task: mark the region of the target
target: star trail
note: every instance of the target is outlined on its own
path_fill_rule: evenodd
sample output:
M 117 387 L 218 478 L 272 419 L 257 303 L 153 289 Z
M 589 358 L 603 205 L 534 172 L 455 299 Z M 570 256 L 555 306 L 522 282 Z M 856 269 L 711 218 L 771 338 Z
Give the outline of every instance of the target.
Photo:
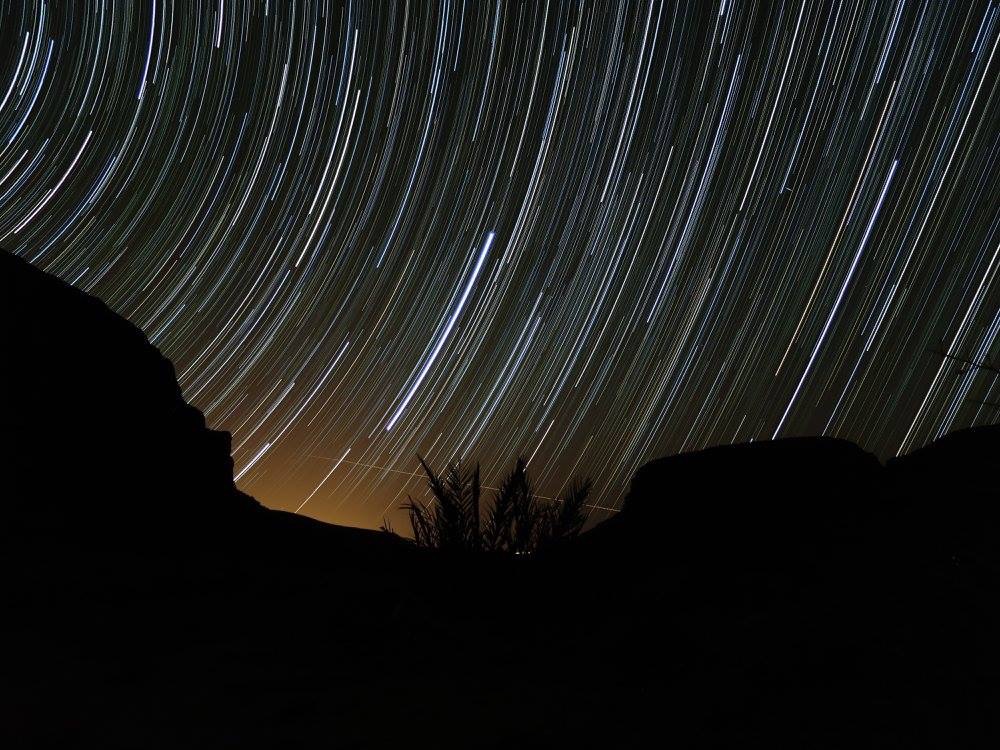
M 913 449 L 954 428 L 996 421 L 1000 379 L 942 356 L 942 352 L 977 360 L 1000 354 L 999 3 L 991 2 L 517 2 L 280 2 L 17 2 L 0 3 L 0 245 L 102 299 L 133 322 L 174 362 L 185 395 L 215 427 L 232 431 L 238 485 L 269 505 L 341 523 L 375 526 L 422 484 L 416 459 L 480 461 L 488 485 L 523 454 L 542 494 L 556 495 L 575 474 L 593 476 L 595 518 L 619 508 L 633 470 L 654 456 L 717 444 L 815 433 L 850 438 L 884 458 Z

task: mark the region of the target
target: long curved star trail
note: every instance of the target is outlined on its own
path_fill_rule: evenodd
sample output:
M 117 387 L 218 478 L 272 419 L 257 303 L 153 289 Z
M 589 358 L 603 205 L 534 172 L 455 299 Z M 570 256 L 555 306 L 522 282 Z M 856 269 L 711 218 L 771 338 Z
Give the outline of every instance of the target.
M 375 526 L 421 485 L 416 461 L 480 460 L 489 484 L 522 453 L 544 494 L 557 494 L 576 473 L 595 477 L 595 514 L 619 507 L 632 471 L 653 456 L 715 444 L 806 434 L 847 436 L 886 458 L 958 427 L 997 420 L 1000 380 L 940 355 L 984 359 L 1000 349 L 1000 54 L 1000 4 L 989 2 L 509 2 L 238 2 L 95 2 L 0 2 L 0 245 L 92 293 L 141 327 L 175 364 L 185 394 L 215 427 L 231 430 L 240 486 L 270 505 L 345 523 Z

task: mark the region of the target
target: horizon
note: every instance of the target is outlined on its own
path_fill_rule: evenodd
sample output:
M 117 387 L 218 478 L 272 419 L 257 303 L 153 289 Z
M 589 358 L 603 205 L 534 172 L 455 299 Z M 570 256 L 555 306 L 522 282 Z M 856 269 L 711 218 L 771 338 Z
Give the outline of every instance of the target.
M 387 11 L 349 4 L 329 13 L 295 4 L 246 8 L 170 7 L 155 0 L 137 14 L 112 12 L 116 34 L 105 33 L 100 16 L 67 6 L 11 7 L 0 35 L 0 246 L 86 291 L 137 325 L 174 364 L 185 396 L 216 429 L 230 431 L 238 485 L 268 506 L 371 529 L 424 487 L 416 455 L 441 468 L 450 461 L 479 462 L 490 486 L 523 454 L 543 496 L 558 496 L 575 475 L 596 479 L 592 503 L 615 511 L 636 468 L 655 457 L 709 446 L 799 435 L 842 436 L 885 461 L 957 428 L 996 420 L 1000 378 L 954 359 L 982 362 L 1000 355 L 1000 189 L 996 170 L 1000 17 L 990 1 L 923 8 L 901 4 L 762 6 L 754 16 L 742 4 L 544 5 L 459 9 L 448 3 Z

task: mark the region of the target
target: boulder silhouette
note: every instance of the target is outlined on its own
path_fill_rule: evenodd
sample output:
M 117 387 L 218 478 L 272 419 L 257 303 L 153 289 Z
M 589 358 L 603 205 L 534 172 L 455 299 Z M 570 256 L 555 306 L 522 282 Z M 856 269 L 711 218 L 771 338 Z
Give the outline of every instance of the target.
M 829 438 L 792 438 L 780 440 L 721 446 L 657 459 L 642 466 L 634 476 L 620 513 L 595 528 L 581 540 L 576 553 L 586 558 L 615 560 L 641 573 L 658 568 L 687 567 L 694 588 L 746 587 L 751 576 L 770 584 L 807 585 L 816 566 L 827 565 L 836 551 L 857 546 L 857 538 L 888 508 L 884 488 L 885 471 L 876 457 L 848 441 Z
M 678 549 L 696 546 L 712 556 L 755 547 L 785 555 L 802 540 L 813 546 L 819 538 L 856 522 L 871 501 L 869 495 L 881 479 L 882 467 L 877 458 L 849 441 L 830 438 L 792 438 L 779 440 L 713 447 L 705 450 L 658 459 L 641 467 L 635 474 L 623 509 L 637 523 L 662 530 L 664 543 Z

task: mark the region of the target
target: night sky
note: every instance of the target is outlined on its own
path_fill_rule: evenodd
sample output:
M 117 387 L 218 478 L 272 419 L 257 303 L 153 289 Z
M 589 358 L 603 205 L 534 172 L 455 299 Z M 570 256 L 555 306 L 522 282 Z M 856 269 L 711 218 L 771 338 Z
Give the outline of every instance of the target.
M 523 453 L 542 494 L 556 495 L 574 475 L 592 475 L 596 518 L 619 506 L 632 472 L 650 457 L 722 443 L 819 434 L 850 438 L 884 458 L 913 449 L 956 427 L 995 421 L 1000 380 L 941 358 L 936 349 L 975 359 L 1000 354 L 1000 4 L 992 2 L 682 3 L 412 2 L 390 11 L 384 2 L 24 2 L 0 2 L 0 244 L 96 296 L 141 327 L 174 364 L 185 395 L 215 427 L 232 431 L 238 485 L 268 505 L 342 523 L 375 526 L 421 485 L 416 454 L 439 466 L 452 459 L 480 460 L 488 486 Z

